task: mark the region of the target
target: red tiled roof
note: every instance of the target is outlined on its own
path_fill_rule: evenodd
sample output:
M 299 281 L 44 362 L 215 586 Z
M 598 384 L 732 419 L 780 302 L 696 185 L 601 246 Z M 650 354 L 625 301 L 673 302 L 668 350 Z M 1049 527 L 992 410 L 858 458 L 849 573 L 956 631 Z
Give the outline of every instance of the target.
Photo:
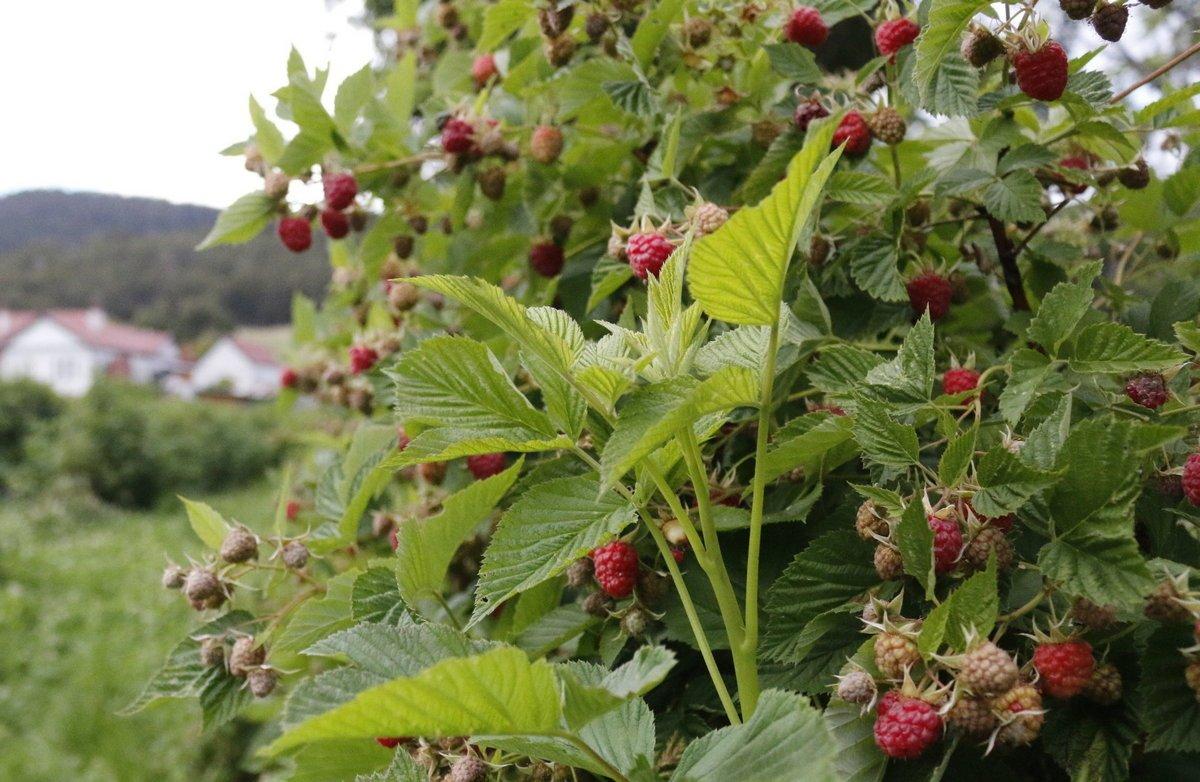
M 90 346 L 126 354 L 148 354 L 155 353 L 172 344 L 172 338 L 168 332 L 139 328 L 110 321 L 98 311 L 79 309 L 60 309 L 41 312 L 33 311 L 6 311 L 13 326 L 6 331 L 0 331 L 0 345 L 44 316 L 48 317 L 73 333 L 82 341 Z M 4 316 L 0 312 L 0 326 L 4 325 Z
M 36 320 L 39 315 L 37 311 L 0 309 L 0 346 L 6 343 L 10 337 L 21 331 Z
M 240 350 L 252 361 L 259 364 L 276 365 L 280 363 L 273 351 L 269 348 L 263 345 L 238 336 L 229 337 L 236 347 Z

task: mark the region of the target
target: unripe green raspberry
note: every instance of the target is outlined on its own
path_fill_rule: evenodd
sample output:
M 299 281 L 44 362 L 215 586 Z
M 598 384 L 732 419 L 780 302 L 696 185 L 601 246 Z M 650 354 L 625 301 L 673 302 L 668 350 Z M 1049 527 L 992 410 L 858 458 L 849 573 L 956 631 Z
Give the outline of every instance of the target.
M 1015 686 L 1019 672 L 1017 664 L 1009 654 L 988 640 L 971 651 L 964 658 L 963 666 L 958 675 L 958 682 L 975 695 L 992 696 L 1005 692 Z

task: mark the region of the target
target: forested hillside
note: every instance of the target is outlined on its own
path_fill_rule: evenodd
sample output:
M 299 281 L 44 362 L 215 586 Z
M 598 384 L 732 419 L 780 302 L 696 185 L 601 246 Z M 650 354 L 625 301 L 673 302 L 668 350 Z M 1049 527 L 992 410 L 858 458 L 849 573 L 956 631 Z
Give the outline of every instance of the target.
M 293 291 L 318 296 L 328 280 L 328 264 L 315 255 L 293 256 L 267 236 L 240 247 L 224 247 L 200 253 L 193 249 L 211 225 L 216 211 L 205 207 L 92 193 L 33 191 L 0 198 L 0 307 L 31 308 L 101 305 L 116 317 L 152 327 L 169 329 L 183 340 L 236 325 L 260 325 L 287 322 Z

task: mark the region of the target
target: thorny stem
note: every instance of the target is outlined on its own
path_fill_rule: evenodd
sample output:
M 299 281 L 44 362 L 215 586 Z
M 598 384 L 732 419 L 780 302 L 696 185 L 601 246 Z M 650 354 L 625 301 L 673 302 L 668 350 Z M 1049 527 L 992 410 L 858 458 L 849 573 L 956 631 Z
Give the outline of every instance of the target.
M 754 673 L 753 690 L 740 692 L 744 714 L 752 715 L 758 699 L 757 664 L 759 612 L 758 600 L 759 586 L 759 567 L 764 509 L 766 476 L 765 465 L 771 419 L 771 412 L 779 337 L 779 327 L 777 319 L 772 325 L 769 335 L 765 365 L 763 371 L 760 399 L 752 497 L 746 583 L 745 608 L 746 613 L 745 634 L 742 650 L 749 658 Z

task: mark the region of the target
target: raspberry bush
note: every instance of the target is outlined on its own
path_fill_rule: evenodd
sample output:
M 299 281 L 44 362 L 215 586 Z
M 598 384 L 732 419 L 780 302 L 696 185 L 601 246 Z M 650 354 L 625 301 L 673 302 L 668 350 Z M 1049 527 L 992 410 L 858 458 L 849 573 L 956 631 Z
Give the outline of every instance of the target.
M 1171 92 L 1169 70 L 1128 77 L 1120 94 L 1088 55 L 1068 60 L 1066 24 L 1098 45 L 1165 4 L 1063 3 L 1048 25 L 1035 2 L 1006 6 L 959 0 L 906 4 L 571 3 L 381 0 L 367 9 L 379 33 L 380 61 L 334 86 L 293 52 L 274 115 L 252 102 L 252 136 L 230 148 L 263 181 L 222 214 L 205 244 L 239 242 L 271 227 L 292 251 L 329 253 L 332 280 L 324 302 L 295 299 L 293 362 L 281 381 L 284 403 L 309 397 L 325 421 L 283 476 L 277 508 L 237 521 L 191 501 L 186 514 L 210 555 L 170 566 L 162 579 L 198 621 L 132 709 L 166 697 L 198 697 L 210 728 L 240 716 L 262 727 L 255 767 L 302 779 L 852 780 L 930 778 L 1171 778 L 1200 747 L 1199 449 L 1192 366 L 1200 345 L 1194 87 Z

